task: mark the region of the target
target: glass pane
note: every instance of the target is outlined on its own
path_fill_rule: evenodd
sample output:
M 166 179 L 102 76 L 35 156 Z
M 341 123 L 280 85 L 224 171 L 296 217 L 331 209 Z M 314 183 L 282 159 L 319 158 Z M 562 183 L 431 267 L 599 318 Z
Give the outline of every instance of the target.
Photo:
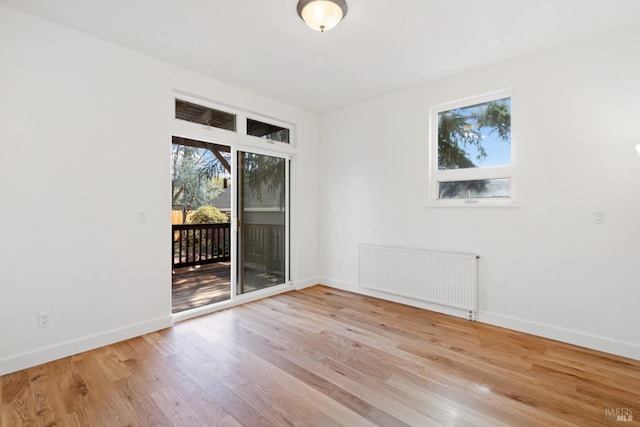
M 238 190 L 238 209 L 239 213 L 238 224 L 238 270 L 237 293 L 241 294 L 285 283 L 286 253 L 286 178 L 285 159 L 245 152 L 238 152 L 239 178 L 240 184 Z
M 496 198 L 506 198 L 510 197 L 510 178 L 501 178 L 499 179 L 473 180 L 465 181 L 457 181 L 439 182 L 439 199 Z
M 438 113 L 438 169 L 441 170 L 497 166 L 511 165 L 511 98 L 508 97 L 487 102 L 444 111 Z
M 227 130 L 236 131 L 236 116 L 233 114 L 176 99 L 175 104 L 176 115 L 174 116 L 178 119 L 206 125 Z
M 274 125 L 250 119 L 247 119 L 247 135 L 256 136 L 268 140 L 280 142 L 289 143 L 289 129 Z

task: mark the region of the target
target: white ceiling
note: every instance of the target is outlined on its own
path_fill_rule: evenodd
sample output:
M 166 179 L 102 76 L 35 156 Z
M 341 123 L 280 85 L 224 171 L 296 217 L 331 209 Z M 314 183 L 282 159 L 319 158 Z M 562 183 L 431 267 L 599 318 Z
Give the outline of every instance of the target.
M 348 0 L 349 12 L 341 24 L 329 32 L 319 33 L 308 28 L 296 14 L 296 0 L 0 0 L 4 4 L 70 27 L 162 60 L 313 112 L 327 112 L 397 90 L 420 85 L 457 73 L 547 47 L 640 22 L 640 0 L 396 0 Z

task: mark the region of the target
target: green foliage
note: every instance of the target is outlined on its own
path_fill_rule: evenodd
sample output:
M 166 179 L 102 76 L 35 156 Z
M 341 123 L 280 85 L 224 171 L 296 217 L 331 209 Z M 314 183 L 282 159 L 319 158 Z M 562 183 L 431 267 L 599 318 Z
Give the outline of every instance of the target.
M 478 120 L 482 127 L 487 127 L 497 131 L 500 138 L 506 141 L 510 139 L 511 121 L 510 109 L 508 105 L 500 100 L 496 100 L 487 103 L 485 108 L 479 113 Z
M 212 206 L 203 206 L 199 208 L 188 217 L 188 223 L 193 224 L 202 224 L 221 223 L 225 223 L 229 222 L 227 215 L 222 212 L 217 208 Z
M 438 168 L 442 170 L 447 169 L 454 169 L 476 167 L 475 161 L 481 161 L 487 157 L 487 153 L 482 144 L 484 138 L 495 131 L 499 137 L 506 142 L 510 142 L 511 118 L 509 104 L 503 100 L 496 100 L 481 104 L 449 110 L 438 114 Z M 471 159 L 464 148 L 472 145 L 477 153 L 476 159 Z
M 183 205 L 186 212 L 196 209 L 201 206 L 208 205 L 222 190 L 222 185 L 214 185 L 212 177 L 219 173 L 215 166 L 220 164 L 211 154 L 208 150 L 196 148 L 179 144 L 172 144 L 172 205 Z
M 438 134 L 438 169 L 453 169 L 474 167 L 475 165 L 472 160 L 468 158 L 467 154 L 463 148 L 464 145 L 471 144 L 481 147 L 479 138 L 475 135 L 465 130 L 467 118 L 455 110 L 439 114 Z
M 266 190 L 279 197 L 280 206 L 284 208 L 285 202 L 285 160 L 281 158 L 251 153 L 243 153 L 242 164 L 245 188 L 250 188 L 253 192 L 252 196 L 259 201 L 263 200 L 261 190 Z

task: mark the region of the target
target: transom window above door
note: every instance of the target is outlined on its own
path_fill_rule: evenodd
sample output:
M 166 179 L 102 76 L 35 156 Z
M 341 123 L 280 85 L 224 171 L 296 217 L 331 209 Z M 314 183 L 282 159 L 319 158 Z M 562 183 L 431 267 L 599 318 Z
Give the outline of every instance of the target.
M 175 118 L 178 119 L 201 124 L 236 132 L 236 115 L 231 113 L 199 105 L 178 99 L 175 99 Z
M 175 118 L 180 120 L 207 126 L 257 138 L 265 142 L 291 144 L 293 125 L 275 119 L 265 118 L 252 114 L 248 114 L 241 111 L 235 111 L 231 108 L 222 106 L 216 107 L 202 105 L 182 99 L 175 98 Z

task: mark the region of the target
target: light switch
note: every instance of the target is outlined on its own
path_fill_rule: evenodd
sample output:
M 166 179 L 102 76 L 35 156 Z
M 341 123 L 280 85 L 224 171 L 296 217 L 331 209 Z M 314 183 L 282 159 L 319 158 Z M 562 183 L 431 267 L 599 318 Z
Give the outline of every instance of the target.
M 594 211 L 593 214 L 593 223 L 596 224 L 604 224 L 605 222 L 605 216 L 604 211 Z

